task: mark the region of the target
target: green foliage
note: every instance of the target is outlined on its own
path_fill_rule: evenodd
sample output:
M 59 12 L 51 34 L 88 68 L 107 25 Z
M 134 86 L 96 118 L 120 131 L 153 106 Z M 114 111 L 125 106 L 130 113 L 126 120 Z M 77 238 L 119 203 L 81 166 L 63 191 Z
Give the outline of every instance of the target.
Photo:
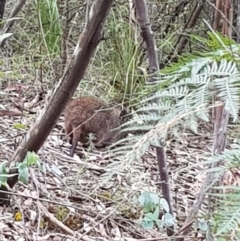
M 238 54 L 240 51 L 240 45 L 234 44 L 226 45 L 227 40 L 223 40 L 217 35 L 213 34 L 209 40 L 212 51 L 207 50 L 198 55 L 186 55 L 177 63 L 161 71 L 159 82 L 147 89 L 153 92 L 141 101 L 139 106 L 132 114 L 132 118 L 126 123 L 122 125 L 123 132 L 135 133 L 121 140 L 117 144 L 123 144 L 119 147 L 116 147 L 113 151 L 113 157 L 120 160 L 121 166 L 129 167 L 134 161 L 138 161 L 148 150 L 150 145 L 157 146 L 165 145 L 166 141 L 177 140 L 184 132 L 181 128 L 188 128 L 197 134 L 199 122 L 208 122 L 210 118 L 210 109 L 219 103 L 212 103 L 213 99 L 221 101 L 229 112 L 231 118 L 235 123 L 239 120 L 240 100 L 240 77 L 239 66 L 240 58 Z M 240 218 L 239 195 L 239 188 L 231 187 L 231 193 L 218 194 L 219 202 L 215 212 L 210 221 L 210 225 L 203 219 L 199 219 L 197 223 L 197 227 L 204 231 L 224 240 L 229 240 L 230 235 L 233 231 L 239 237 L 239 222 Z M 239 144 L 234 150 L 227 150 L 221 155 L 209 158 L 204 164 L 210 164 L 224 160 L 224 164 L 216 168 L 206 170 L 214 173 L 212 183 L 221 179 L 226 170 L 231 170 L 231 168 L 239 168 L 240 152 Z M 142 206 L 146 206 L 142 226 L 146 228 L 152 228 L 157 221 L 156 207 L 149 201 L 150 197 L 146 195 L 146 197 L 141 197 Z M 173 138 L 167 139 L 169 135 Z M 196 167 L 200 164 L 196 162 Z M 208 186 L 205 191 L 209 191 Z M 142 201 L 148 199 L 146 203 Z M 222 189 L 227 187 L 219 187 Z
M 213 188 L 218 192 L 210 193 L 209 194 L 215 196 L 216 203 L 214 206 L 214 211 L 212 215 L 210 220 L 211 226 L 211 230 L 209 230 L 216 240 L 239 240 L 240 236 L 240 229 L 239 225 L 240 219 L 240 205 L 239 201 L 240 195 L 240 187 L 233 185 L 235 186 L 221 186 Z M 225 161 L 220 164 L 218 168 L 210 169 L 208 171 L 214 174 L 213 182 L 220 180 L 224 174 L 227 170 L 238 170 L 240 166 L 240 146 L 236 146 L 237 149 L 225 150 L 221 155 L 215 156 L 210 157 L 204 164 L 216 162 Z M 234 239 L 231 238 L 234 231 Z
M 14 123 L 13 126 L 14 128 L 22 130 L 26 130 L 27 128 L 27 126 L 21 123 Z
M 23 162 L 19 163 L 16 164 L 16 168 L 18 169 L 19 176 L 18 174 L 18 179 L 24 183 L 27 183 L 28 181 L 29 176 L 28 173 L 28 168 L 33 165 L 37 165 L 36 164 L 40 167 L 40 164 L 38 155 L 34 152 L 28 152 Z M 14 175 L 16 174 L 9 174 L 9 169 L 4 165 L 7 163 L 1 163 L 0 166 L 0 187 L 6 184 L 7 180 L 10 176 Z
M 57 4 L 57 0 L 40 0 L 42 1 L 38 1 L 39 21 L 39 25 L 41 32 L 41 34 L 45 44 L 45 48 L 47 49 L 47 53 L 53 54 L 53 56 L 58 55 L 60 52 L 60 47 L 59 49 L 60 44 L 61 30 L 61 26 L 58 20 L 59 20 L 59 16 Z
M 18 167 L 19 176 L 18 179 L 24 183 L 26 183 L 24 184 L 28 183 L 28 175 L 29 177 L 28 172 L 28 167 L 26 162 L 22 163 L 20 163 Z
M 32 166 L 33 165 L 40 165 L 39 160 L 39 159 L 38 155 L 34 152 L 28 152 L 23 162 L 19 163 L 17 166 L 19 174 L 19 180 L 23 182 L 23 183 L 27 183 L 28 181 L 28 167 Z
M 139 203 L 143 208 L 143 213 L 144 217 L 141 221 L 141 226 L 146 229 L 151 229 L 154 227 L 155 223 L 159 229 L 162 230 L 163 226 L 170 226 L 174 225 L 174 220 L 172 216 L 169 212 L 169 208 L 168 204 L 164 198 L 160 200 L 157 194 L 151 193 L 144 191 L 139 197 L 138 199 Z M 164 209 L 165 211 L 162 220 L 163 221 L 159 220 L 160 208 Z
M 222 35 L 221 33 L 217 32 L 211 33 L 213 32 L 208 32 L 208 37 L 210 38 L 205 38 L 194 35 L 190 36 L 194 39 L 202 43 L 203 45 L 208 47 L 210 49 L 208 50 L 214 51 L 218 50 L 223 47 L 226 46 L 230 46 L 236 43 L 235 42 L 235 41 L 227 37 Z
M 161 74 L 171 74 L 173 70 L 174 72 L 181 71 L 184 66 L 187 65 L 187 67 L 191 64 L 193 68 L 197 63 L 193 62 L 195 61 L 200 62 L 198 67 L 202 68 L 201 67 L 200 63 L 207 64 L 205 61 L 209 63 L 212 59 L 213 60 L 218 62 L 222 60 L 231 61 L 237 63 L 239 62 L 239 58 L 236 51 L 238 51 L 239 47 L 233 40 L 221 35 L 220 33 L 208 33 L 208 38 L 205 38 L 194 35 L 191 35 L 191 38 L 199 43 L 205 47 L 205 51 L 199 51 L 196 49 L 193 50 L 193 53 L 183 53 L 183 54 L 176 63 L 172 63 L 172 65 L 167 66 L 165 69 L 161 70 Z M 167 83 L 161 80 L 161 86 L 163 83 Z
M 124 143 L 124 150 L 127 151 L 127 161 L 139 159 L 148 149 L 150 145 L 163 145 L 168 134 L 171 133 L 175 138 L 179 138 L 182 132 L 181 129 L 183 125 L 196 134 L 198 130 L 198 122 L 201 120 L 207 122 L 209 121 L 209 108 L 214 108 L 211 102 L 213 97 L 223 102 L 234 122 L 238 120 L 240 105 L 240 76 L 238 68 L 239 56 L 234 56 L 234 60 L 227 60 L 223 58 L 231 53 L 236 53 L 240 52 L 240 46 L 236 44 L 229 47 L 225 46 L 221 49 L 203 54 L 206 56 L 195 57 L 189 57 L 172 66 L 161 72 L 161 78 L 158 83 L 151 88 L 156 90 L 150 96 L 143 99 L 140 103 L 139 107 L 132 115 L 132 119 L 122 126 L 122 132 L 134 132 L 139 135 L 129 136 L 116 144 Z M 122 149 L 116 148 L 116 155 L 118 158 Z M 221 61 L 216 60 L 216 56 L 221 56 Z M 165 88 L 161 88 L 164 84 Z
M 140 66 L 143 60 L 143 51 L 139 44 L 136 40 L 140 41 L 140 37 L 136 38 L 137 34 L 139 34 L 138 29 L 134 29 L 125 18 L 124 13 L 124 9 L 122 5 L 120 10 L 117 6 L 115 10 L 111 12 L 106 25 L 108 39 L 100 45 L 94 61 L 94 65 L 101 69 L 101 74 L 103 78 L 110 80 L 110 84 L 113 88 L 110 90 L 115 92 L 116 95 L 127 102 L 133 102 L 135 98 L 139 98 L 139 96 L 143 90 L 145 86 L 145 77 L 140 74 L 142 74 L 138 66 Z
M 200 218 L 202 219 L 198 219 L 196 223 L 197 223 L 197 227 L 202 231 L 204 232 L 208 231 L 209 227 L 206 221 L 204 220 L 206 219 Z
M 34 152 L 28 152 L 23 162 L 21 163 L 26 163 L 26 166 L 30 166 L 32 165 L 39 164 L 39 159 L 38 155 Z
M 1 163 L 0 166 L 0 187 L 3 183 L 3 185 L 7 183 L 6 182 L 8 177 L 8 170 L 9 172 L 8 168 L 7 168 L 3 165 L 6 163 Z

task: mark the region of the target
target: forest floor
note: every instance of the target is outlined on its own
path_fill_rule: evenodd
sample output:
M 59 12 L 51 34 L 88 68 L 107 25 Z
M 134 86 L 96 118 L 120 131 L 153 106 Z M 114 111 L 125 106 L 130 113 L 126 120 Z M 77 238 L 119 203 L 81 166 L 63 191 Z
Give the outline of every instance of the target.
M 128 241 L 139 240 L 167 240 L 166 231 L 159 231 L 156 226 L 150 230 L 143 229 L 139 223 L 143 213 L 140 206 L 136 201 L 143 190 L 161 195 L 161 187 L 157 161 L 154 147 L 150 148 L 142 158 L 132 163 L 128 168 L 124 167 L 116 160 L 112 160 L 107 153 L 100 150 L 91 151 L 82 149 L 79 144 L 76 154 L 73 158 L 68 156 L 70 146 L 65 138 L 63 116 L 62 116 L 39 152 L 40 161 L 45 164 L 47 171 L 45 175 L 37 168 L 30 168 L 30 176 L 28 184 L 19 183 L 14 187 L 10 207 L 1 207 L 0 236 L 0 241 L 11 240 L 36 240 L 40 241 L 55 240 L 124 240 Z M 212 141 L 212 132 L 205 133 L 201 128 L 198 136 L 188 132 L 184 133 L 184 138 L 167 143 L 166 147 L 173 207 L 176 220 L 176 232 L 185 220 L 194 202 L 203 181 L 205 168 L 202 162 L 211 155 Z M 2 161 L 9 159 L 23 138 L 27 130 L 35 121 L 46 102 L 47 96 L 43 98 L 39 95 L 33 95 L 28 86 L 17 84 L 19 85 L 6 86 L 0 93 L 6 95 L 1 100 L 1 109 L 9 110 L 17 113 L 21 113 L 20 109 L 24 106 L 24 116 L 0 115 L 0 156 Z M 118 165 L 118 172 L 111 174 L 112 165 Z M 191 232 L 188 237 L 184 240 L 194 240 L 195 233 Z M 202 240 L 202 234 L 198 232 L 197 237 Z M 26 130 L 18 129 L 26 125 Z

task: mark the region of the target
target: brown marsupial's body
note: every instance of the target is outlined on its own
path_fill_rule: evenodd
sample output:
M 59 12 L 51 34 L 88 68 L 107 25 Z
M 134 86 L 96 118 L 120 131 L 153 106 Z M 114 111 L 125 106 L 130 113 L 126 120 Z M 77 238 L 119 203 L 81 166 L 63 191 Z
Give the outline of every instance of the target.
M 95 137 L 95 141 L 94 142 L 96 147 L 103 145 L 111 144 L 118 140 L 119 128 L 120 124 L 120 112 L 117 108 L 109 109 L 106 104 L 102 101 L 94 97 L 87 96 L 85 97 L 81 97 L 77 99 L 72 100 L 67 104 L 64 115 L 65 121 L 65 130 L 67 135 L 70 135 L 70 144 L 72 145 L 70 151 L 70 156 L 73 156 L 78 142 L 79 140 L 82 144 L 86 144 L 88 140 L 88 134 L 93 133 Z M 116 128 L 116 130 L 111 130 Z

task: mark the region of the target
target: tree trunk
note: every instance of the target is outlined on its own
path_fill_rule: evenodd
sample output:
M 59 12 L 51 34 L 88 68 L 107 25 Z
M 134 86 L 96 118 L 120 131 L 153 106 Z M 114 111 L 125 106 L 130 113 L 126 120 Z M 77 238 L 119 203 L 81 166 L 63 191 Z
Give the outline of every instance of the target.
M 159 69 L 159 64 L 158 59 L 157 48 L 154 40 L 152 31 L 148 14 L 147 7 L 145 0 L 135 0 L 135 4 L 138 21 L 142 31 L 142 36 L 146 44 L 149 62 L 149 71 L 151 75 L 149 82 L 153 83 L 158 75 Z M 156 151 L 158 164 L 159 168 L 162 191 L 162 194 L 168 203 L 170 212 L 173 216 L 173 212 L 171 200 L 169 180 L 166 156 L 165 152 L 164 147 L 156 147 Z M 174 233 L 173 226 L 167 228 L 167 233 L 170 237 Z

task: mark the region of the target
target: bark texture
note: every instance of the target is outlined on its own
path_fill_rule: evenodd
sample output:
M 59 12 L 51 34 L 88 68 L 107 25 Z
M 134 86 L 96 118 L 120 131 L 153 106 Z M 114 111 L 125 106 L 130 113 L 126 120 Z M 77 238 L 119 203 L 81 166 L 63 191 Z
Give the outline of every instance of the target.
M 147 7 L 145 0 L 135 0 L 135 5 L 137 16 L 138 22 L 140 26 L 142 32 L 142 36 L 146 44 L 149 62 L 149 71 L 151 75 L 149 82 L 153 83 L 159 72 L 159 66 L 157 48 L 154 39 L 148 14 Z M 161 184 L 162 194 L 168 203 L 170 212 L 173 216 L 173 211 L 172 207 L 170 191 L 168 171 L 167 165 L 167 161 L 165 151 L 163 146 L 161 147 L 156 147 L 157 162 L 158 162 L 160 176 Z M 174 233 L 173 226 L 167 228 L 167 233 L 170 237 Z

